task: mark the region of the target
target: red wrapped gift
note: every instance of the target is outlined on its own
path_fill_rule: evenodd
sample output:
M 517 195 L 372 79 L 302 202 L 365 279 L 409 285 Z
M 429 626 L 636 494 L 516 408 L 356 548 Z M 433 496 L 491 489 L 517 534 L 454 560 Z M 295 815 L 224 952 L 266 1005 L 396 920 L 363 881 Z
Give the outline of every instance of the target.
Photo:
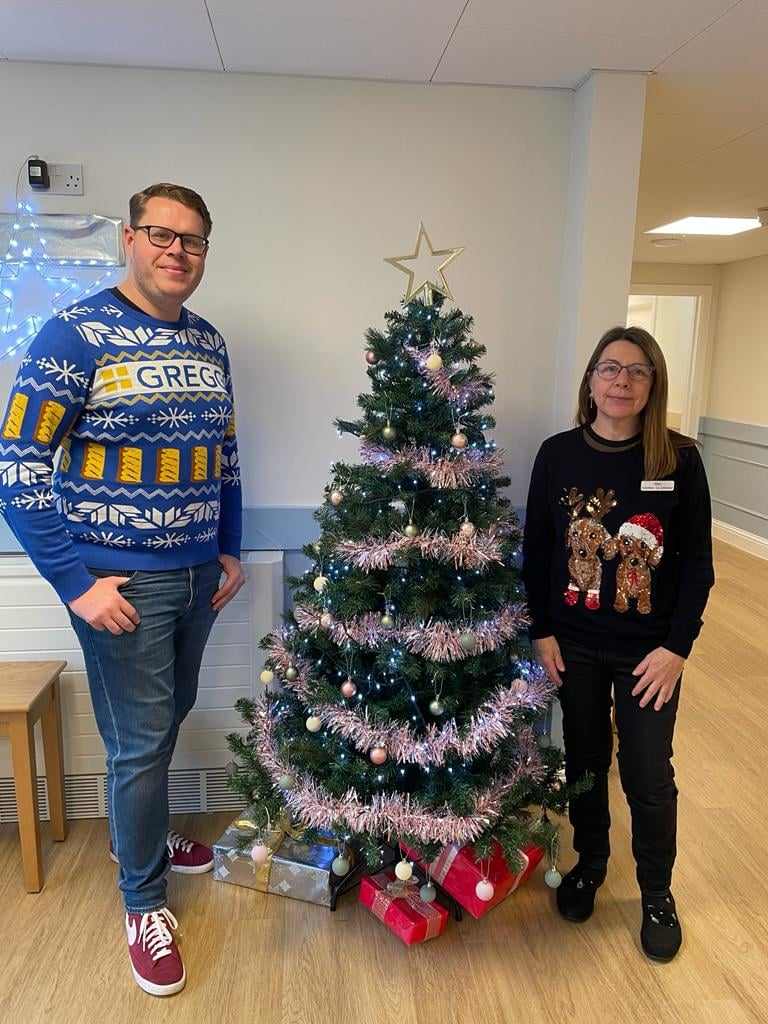
M 445 847 L 434 861 L 428 866 L 420 860 L 418 852 L 404 847 L 406 855 L 415 859 L 428 870 L 433 880 L 438 884 L 475 918 L 479 918 L 501 902 L 531 875 L 542 858 L 544 850 L 535 845 L 528 845 L 519 852 L 524 865 L 519 872 L 513 873 L 508 866 L 498 842 L 494 841 L 490 857 L 479 862 L 471 846 L 459 847 L 455 844 Z M 494 886 L 494 894 L 489 901 L 481 900 L 476 893 L 476 885 L 485 878 Z
M 407 945 L 420 943 L 440 935 L 445 929 L 448 918 L 448 910 L 437 902 L 427 903 L 420 899 L 418 882 L 414 877 L 407 882 L 397 881 L 393 871 L 385 870 L 374 875 L 363 877 L 360 887 L 359 900 L 396 935 Z

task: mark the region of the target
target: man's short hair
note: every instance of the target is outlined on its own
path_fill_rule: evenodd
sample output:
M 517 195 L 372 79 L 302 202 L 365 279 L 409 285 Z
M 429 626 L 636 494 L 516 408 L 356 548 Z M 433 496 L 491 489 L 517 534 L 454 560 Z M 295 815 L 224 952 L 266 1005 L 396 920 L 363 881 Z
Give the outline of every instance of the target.
M 149 186 L 131 197 L 129 205 L 130 220 L 131 226 L 136 226 L 144 210 L 149 199 L 157 197 L 173 200 L 197 212 L 203 221 L 203 231 L 205 238 L 209 237 L 212 227 L 212 221 L 208 208 L 200 195 L 190 188 L 170 183 L 158 183 Z

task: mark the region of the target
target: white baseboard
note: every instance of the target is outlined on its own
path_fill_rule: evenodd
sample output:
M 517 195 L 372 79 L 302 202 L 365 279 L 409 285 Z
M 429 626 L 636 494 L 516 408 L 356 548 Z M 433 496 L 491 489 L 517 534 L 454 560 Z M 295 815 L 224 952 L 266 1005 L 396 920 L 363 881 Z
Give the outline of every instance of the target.
M 768 539 L 764 538 L 740 528 L 715 519 L 712 524 L 713 537 L 760 558 L 768 559 Z

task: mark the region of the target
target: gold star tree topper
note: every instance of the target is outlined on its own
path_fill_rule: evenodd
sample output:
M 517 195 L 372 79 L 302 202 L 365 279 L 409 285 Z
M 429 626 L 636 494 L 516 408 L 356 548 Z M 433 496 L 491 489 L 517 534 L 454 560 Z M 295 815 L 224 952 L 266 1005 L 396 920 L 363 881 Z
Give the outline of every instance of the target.
M 464 251 L 464 247 L 434 250 L 422 221 L 419 226 L 415 251 L 409 255 L 385 258 L 385 262 L 389 263 L 407 275 L 409 279 L 405 301 L 408 302 L 423 292 L 425 303 L 429 305 L 433 300 L 432 292 L 438 292 L 453 302 L 453 296 L 444 274 L 445 268 Z M 425 249 L 422 253 L 422 242 L 426 242 Z

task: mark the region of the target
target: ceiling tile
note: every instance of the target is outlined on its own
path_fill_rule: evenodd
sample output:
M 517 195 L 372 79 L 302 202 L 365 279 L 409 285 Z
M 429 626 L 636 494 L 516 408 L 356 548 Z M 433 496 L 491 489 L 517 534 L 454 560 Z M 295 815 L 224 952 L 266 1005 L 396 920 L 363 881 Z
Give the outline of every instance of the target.
M 208 0 L 212 21 L 226 66 L 228 70 L 425 82 L 429 80 L 463 7 L 463 0 L 386 0 L 332 0 L 319 4 L 314 0 L 284 0 L 280 3 L 255 4 L 242 0 Z
M 45 3 L 43 12 L 41 5 L 24 0 L 2 0 L 2 35 L 0 51 L 11 60 L 20 60 L 213 70 L 222 69 L 203 1 L 191 3 L 184 0 L 162 0 L 161 4 L 146 0 L 95 0 Z

